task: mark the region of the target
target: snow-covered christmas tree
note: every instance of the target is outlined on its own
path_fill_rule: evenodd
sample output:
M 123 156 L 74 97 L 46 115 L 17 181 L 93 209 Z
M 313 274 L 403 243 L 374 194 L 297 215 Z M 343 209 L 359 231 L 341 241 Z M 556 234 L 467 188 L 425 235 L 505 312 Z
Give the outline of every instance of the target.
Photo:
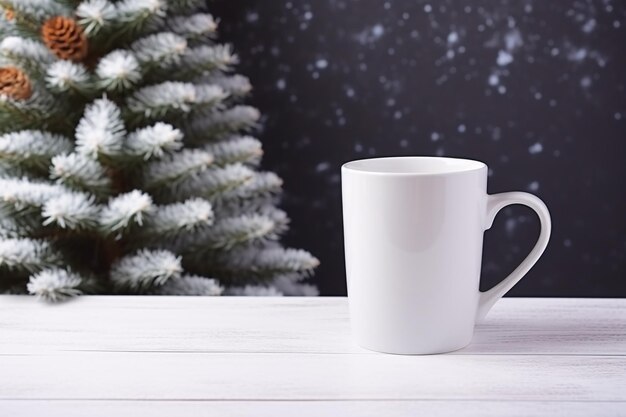
M 301 282 L 319 263 L 306 251 L 281 247 L 278 238 L 288 227 L 288 216 L 276 206 L 283 182 L 274 173 L 257 171 L 262 153 L 260 141 L 248 135 L 256 128 L 261 114 L 254 108 L 240 103 L 251 89 L 248 79 L 230 72 L 237 59 L 229 46 L 215 42 L 217 22 L 205 9 L 205 0 L 0 0 L 0 263 L 0 292 L 31 293 L 52 301 L 85 293 L 167 294 L 316 294 L 315 287 Z

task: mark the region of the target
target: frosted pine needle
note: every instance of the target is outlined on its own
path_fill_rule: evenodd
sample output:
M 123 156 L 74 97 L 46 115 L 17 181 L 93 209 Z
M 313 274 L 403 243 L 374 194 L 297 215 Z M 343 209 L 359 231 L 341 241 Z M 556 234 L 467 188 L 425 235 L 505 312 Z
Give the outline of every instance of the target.
M 82 64 L 78 64 L 70 61 L 57 61 L 50 65 L 46 72 L 46 83 L 53 89 L 60 92 L 68 91 L 73 89 L 80 90 L 87 90 L 90 82 L 90 78 L 86 68 Z
M 63 300 L 67 298 L 80 295 L 83 293 L 79 287 L 82 281 L 80 276 L 64 269 L 50 269 L 39 272 L 31 277 L 27 285 L 28 292 L 44 300 L 54 302 Z
M 96 69 L 96 73 L 100 80 L 100 84 L 108 90 L 114 90 L 129 89 L 140 81 L 142 77 L 139 64 L 136 57 L 130 51 L 118 50 L 110 53 L 101 59 Z
M 105 230 L 118 231 L 127 227 L 132 224 L 142 225 L 144 220 L 145 215 L 153 211 L 152 199 L 149 195 L 138 190 L 134 190 L 128 193 L 120 195 L 110 200 L 108 205 L 102 210 L 100 220 L 101 227 Z
M 122 149 L 124 138 L 126 133 L 122 119 L 120 110 L 115 103 L 106 98 L 102 98 L 95 101 L 86 108 L 85 114 L 79 123 L 76 129 L 76 137 L 77 151 L 90 157 L 96 159 L 100 154 L 107 155 L 115 155 L 120 153 Z
M 116 16 L 116 10 L 114 5 L 110 2 L 106 0 L 85 0 L 77 7 L 76 12 L 78 18 L 78 22 L 82 25 L 87 35 L 93 35 L 97 33 L 105 26 L 113 22 Z

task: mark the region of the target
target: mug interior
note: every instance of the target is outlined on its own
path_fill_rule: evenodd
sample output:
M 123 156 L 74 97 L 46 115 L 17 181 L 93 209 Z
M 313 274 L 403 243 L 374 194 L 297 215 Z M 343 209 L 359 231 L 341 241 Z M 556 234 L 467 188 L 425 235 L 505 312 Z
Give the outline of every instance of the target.
M 372 158 L 352 161 L 344 164 L 343 168 L 351 170 L 373 173 L 388 174 L 445 174 L 461 172 L 466 172 L 480 169 L 487 166 L 482 162 L 473 160 L 465 159 L 441 157 L 385 157 L 383 158 Z

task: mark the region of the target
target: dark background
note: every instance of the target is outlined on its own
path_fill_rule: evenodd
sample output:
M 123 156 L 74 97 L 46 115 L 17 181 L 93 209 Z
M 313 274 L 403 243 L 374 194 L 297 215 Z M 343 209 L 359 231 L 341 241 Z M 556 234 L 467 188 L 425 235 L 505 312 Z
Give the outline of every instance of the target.
M 286 191 L 283 205 L 293 220 L 285 243 L 308 249 L 322 260 L 315 279 L 323 295 L 345 294 L 340 191 L 340 165 L 347 160 L 374 156 L 407 155 L 457 156 L 482 160 L 490 166 L 489 193 L 523 190 L 537 194 L 546 202 L 553 216 L 553 234 L 547 252 L 525 279 L 511 291 L 511 295 L 626 297 L 626 201 L 624 192 L 626 144 L 626 4 L 614 1 L 395 1 L 224 1 L 210 2 L 212 12 L 221 19 L 221 40 L 233 43 L 242 61 L 238 71 L 250 77 L 255 87 L 251 101 L 265 113 L 264 128 L 259 134 L 266 151 L 264 166 L 284 177 Z M 513 207 L 503 210 L 486 236 L 482 283 L 483 290 L 505 277 L 525 256 L 538 236 L 538 220 L 528 208 Z

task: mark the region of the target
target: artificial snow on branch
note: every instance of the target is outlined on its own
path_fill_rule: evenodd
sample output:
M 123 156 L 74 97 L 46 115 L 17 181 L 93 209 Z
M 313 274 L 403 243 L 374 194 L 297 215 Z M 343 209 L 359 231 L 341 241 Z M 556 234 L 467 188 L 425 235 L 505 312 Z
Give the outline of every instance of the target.
M 0 238 L 19 238 L 31 236 L 34 234 L 34 230 L 42 227 L 37 221 L 37 224 L 26 224 L 19 219 L 7 217 L 0 216 Z M 0 210 L 0 215 L 2 212 Z
M 0 159 L 10 164 L 20 165 L 33 167 L 39 169 L 47 170 L 51 160 L 57 154 L 71 151 L 73 145 L 71 141 L 63 136 L 42 131 L 36 130 L 23 130 L 4 134 L 0 136 Z
M 258 278 L 264 280 L 291 273 L 296 273 L 300 276 L 307 274 L 316 268 L 319 264 L 319 260 L 306 251 L 297 249 L 288 249 L 280 247 L 271 247 L 260 249 L 256 248 L 244 247 L 228 252 L 222 253 L 217 259 L 220 268 L 229 276 L 238 276 L 247 272 Z
M 207 227 L 213 224 L 214 216 L 211 205 L 209 202 L 200 198 L 194 198 L 184 202 L 161 206 L 158 206 L 154 212 L 148 216 L 143 227 L 140 229 L 140 236 L 149 236 L 153 239 L 161 239 L 168 236 L 177 236 L 181 234 L 195 230 L 202 227 Z
M 107 175 L 104 167 L 97 161 L 81 154 L 72 153 L 70 154 L 60 154 L 51 159 L 50 177 L 59 183 L 80 191 L 87 191 L 91 192 L 97 196 L 102 197 L 111 194 L 111 180 Z
M 165 32 L 147 36 L 134 42 L 131 47 L 141 66 L 145 68 L 153 66 L 165 68 L 170 66 L 175 63 L 179 62 L 181 57 L 185 52 L 187 48 L 187 43 L 186 39 L 173 33 Z
M 228 289 L 228 295 L 239 296 L 261 296 L 274 297 L 284 295 L 278 289 L 272 286 L 252 285 L 247 285 L 243 287 L 233 287 Z
M 6 269 L 16 272 L 27 272 L 31 273 L 62 264 L 64 258 L 47 241 L 25 238 L 0 239 L 0 269 Z
M 110 275 L 112 283 L 118 290 L 136 292 L 149 289 L 153 286 L 161 286 L 167 282 L 170 278 L 175 278 L 180 276 L 182 272 L 181 257 L 177 256 L 166 250 L 142 250 L 135 254 L 123 257 L 112 266 Z
M 177 82 L 168 81 L 160 84 L 144 87 L 132 94 L 127 100 L 127 109 L 137 118 L 149 120 L 166 119 L 170 117 L 187 113 L 194 109 L 199 108 L 215 107 L 223 101 L 227 95 L 220 87 L 213 85 L 195 85 L 191 83 Z
M 256 127 L 260 117 L 260 112 L 254 107 L 243 105 L 238 105 L 224 111 L 214 112 L 207 114 L 199 114 L 192 118 L 187 128 L 186 136 L 186 140 L 197 142 L 203 142 L 221 139 L 230 135 L 238 131 L 246 131 Z
M 213 71 L 227 71 L 233 65 L 238 64 L 238 59 L 236 55 L 232 53 L 232 48 L 228 45 L 218 45 L 212 46 L 204 45 L 199 47 L 191 48 L 185 52 L 177 69 L 186 77 L 188 77 Z
M 285 295 L 294 296 L 315 296 L 319 295 L 319 290 L 315 286 L 301 282 L 301 277 L 297 274 L 285 274 L 277 277 L 272 281 L 272 285 L 279 291 Z
M 169 10 L 175 13 L 190 12 L 196 12 L 202 9 L 206 8 L 206 2 L 203 0 L 169 0 L 168 4 Z
M 31 276 L 27 286 L 28 292 L 44 300 L 54 302 L 61 301 L 65 299 L 83 294 L 83 291 L 79 288 L 83 282 L 81 276 L 65 269 L 57 268 L 44 270 Z
M 38 210 L 50 199 L 69 192 L 64 186 L 42 182 L 38 182 L 24 178 L 19 179 L 11 178 L 0 178 L 0 210 L 6 214 L 16 214 L 34 210 Z
M 75 63 L 71 61 L 60 60 L 53 63 L 47 68 L 45 80 L 48 86 L 51 90 L 59 93 L 66 92 L 89 93 L 92 89 L 92 80 L 86 68 L 81 64 Z
M 130 192 L 123 194 L 111 199 L 108 204 L 101 210 L 99 222 L 103 232 L 108 234 L 113 233 L 117 233 L 117 237 L 121 237 L 122 233 L 128 230 L 131 226 L 135 225 L 142 226 L 147 214 L 151 213 L 154 209 L 152 199 L 149 195 L 138 190 L 134 190 Z
M 223 294 L 224 288 L 214 279 L 193 275 L 182 275 L 184 276 L 170 278 L 161 286 L 156 287 L 152 289 L 151 294 L 160 295 L 184 295 L 207 296 L 217 296 Z
M 112 25 L 115 20 L 117 13 L 115 6 L 110 2 L 106 0 L 86 0 L 81 3 L 78 6 L 75 13 L 78 18 L 78 22 L 83 28 L 86 35 L 92 37 L 98 34 L 102 29 Z
M 100 207 L 96 205 L 94 197 L 83 193 L 72 192 L 63 194 L 46 201 L 42 208 L 43 225 L 49 225 L 53 224 L 63 229 L 77 230 L 82 229 L 96 229 L 99 221 Z
M 223 167 L 206 169 L 196 175 L 189 176 L 179 183 L 172 187 L 156 190 L 157 195 L 164 201 L 178 201 L 199 195 L 211 201 L 217 201 L 221 199 L 221 195 L 234 189 L 241 186 L 252 179 L 255 173 L 249 168 L 241 164 L 235 163 Z
M 237 204 L 246 206 L 255 209 L 271 203 L 274 198 L 281 192 L 283 183 L 282 179 L 272 172 L 259 172 L 254 174 L 250 181 L 243 183 L 239 186 L 224 190 L 220 195 L 218 201 L 224 204 Z
M 134 54 L 125 50 L 115 50 L 106 55 L 100 60 L 96 69 L 96 73 L 98 77 L 98 82 L 100 87 L 110 91 L 120 90 L 126 90 L 130 89 L 141 81 L 142 77 L 140 66 L 138 61 Z
M 252 89 L 250 81 L 247 77 L 236 74 L 237 75 L 226 75 L 220 72 L 218 72 L 209 76 L 201 77 L 200 80 L 205 83 L 214 84 L 220 86 L 230 97 L 237 98 L 243 97 L 249 94 Z
M 210 14 L 201 13 L 197 13 L 190 16 L 177 16 L 165 22 L 165 25 L 173 32 L 188 39 L 193 40 L 200 39 L 204 37 L 212 38 L 216 35 L 217 23 Z
M 101 156 L 107 158 L 115 157 L 121 154 L 124 143 L 126 132 L 120 111 L 116 104 L 105 97 L 95 101 L 86 108 L 84 116 L 80 121 L 76 129 L 76 151 L 91 158 L 96 159 Z
M 154 125 L 139 129 L 129 134 L 126 141 L 125 154 L 136 156 L 146 160 L 163 157 L 167 153 L 173 152 L 179 150 L 183 146 L 182 142 L 183 136 L 182 132 L 168 123 L 158 122 Z
M 166 0 L 122 0 L 116 3 L 116 13 L 115 20 L 121 33 L 130 36 L 140 33 L 144 29 L 152 25 L 159 25 L 162 20 L 166 16 L 167 4 Z
M 203 148 L 214 156 L 214 164 L 218 166 L 223 166 L 236 163 L 241 163 L 253 165 L 258 165 L 263 154 L 262 145 L 260 141 L 250 136 L 234 136 L 226 140 L 207 145 Z
M 209 153 L 205 151 L 197 149 L 186 149 L 179 152 L 171 154 L 159 160 L 151 162 L 145 165 L 141 176 L 143 186 L 148 190 L 157 188 L 165 185 L 174 186 L 189 177 L 195 177 L 198 173 L 203 171 L 213 163 L 213 156 Z
M 200 256 L 210 250 L 230 250 L 236 246 L 277 239 L 276 223 L 270 218 L 266 216 L 255 214 L 246 214 L 238 217 L 219 219 L 211 228 L 201 229 L 193 233 L 187 234 L 185 241 L 179 242 L 179 246 L 177 249 L 183 252 L 193 253 Z
M 53 0 L 1 0 L 0 5 L 5 9 L 11 10 L 22 19 L 26 19 L 37 22 L 40 22 L 50 17 L 58 15 L 65 15 L 69 13 L 69 9 L 61 2 Z
M 41 91 L 38 89 L 34 91 L 30 91 L 31 85 L 25 85 L 24 97 L 13 97 L 4 94 L 0 90 L 0 132 L 28 129 L 35 127 L 46 128 L 60 115 L 65 113 L 66 108 L 63 103 L 55 103 L 52 97 L 45 90 Z M 36 87 L 38 87 L 37 83 L 32 83 Z M 62 124 L 61 120 L 56 123 Z
M 25 68 L 37 71 L 42 69 L 46 65 L 56 60 L 50 51 L 40 42 L 30 39 L 23 38 L 15 36 L 10 36 L 3 39 L 0 43 L 0 57 L 1 59 Z

